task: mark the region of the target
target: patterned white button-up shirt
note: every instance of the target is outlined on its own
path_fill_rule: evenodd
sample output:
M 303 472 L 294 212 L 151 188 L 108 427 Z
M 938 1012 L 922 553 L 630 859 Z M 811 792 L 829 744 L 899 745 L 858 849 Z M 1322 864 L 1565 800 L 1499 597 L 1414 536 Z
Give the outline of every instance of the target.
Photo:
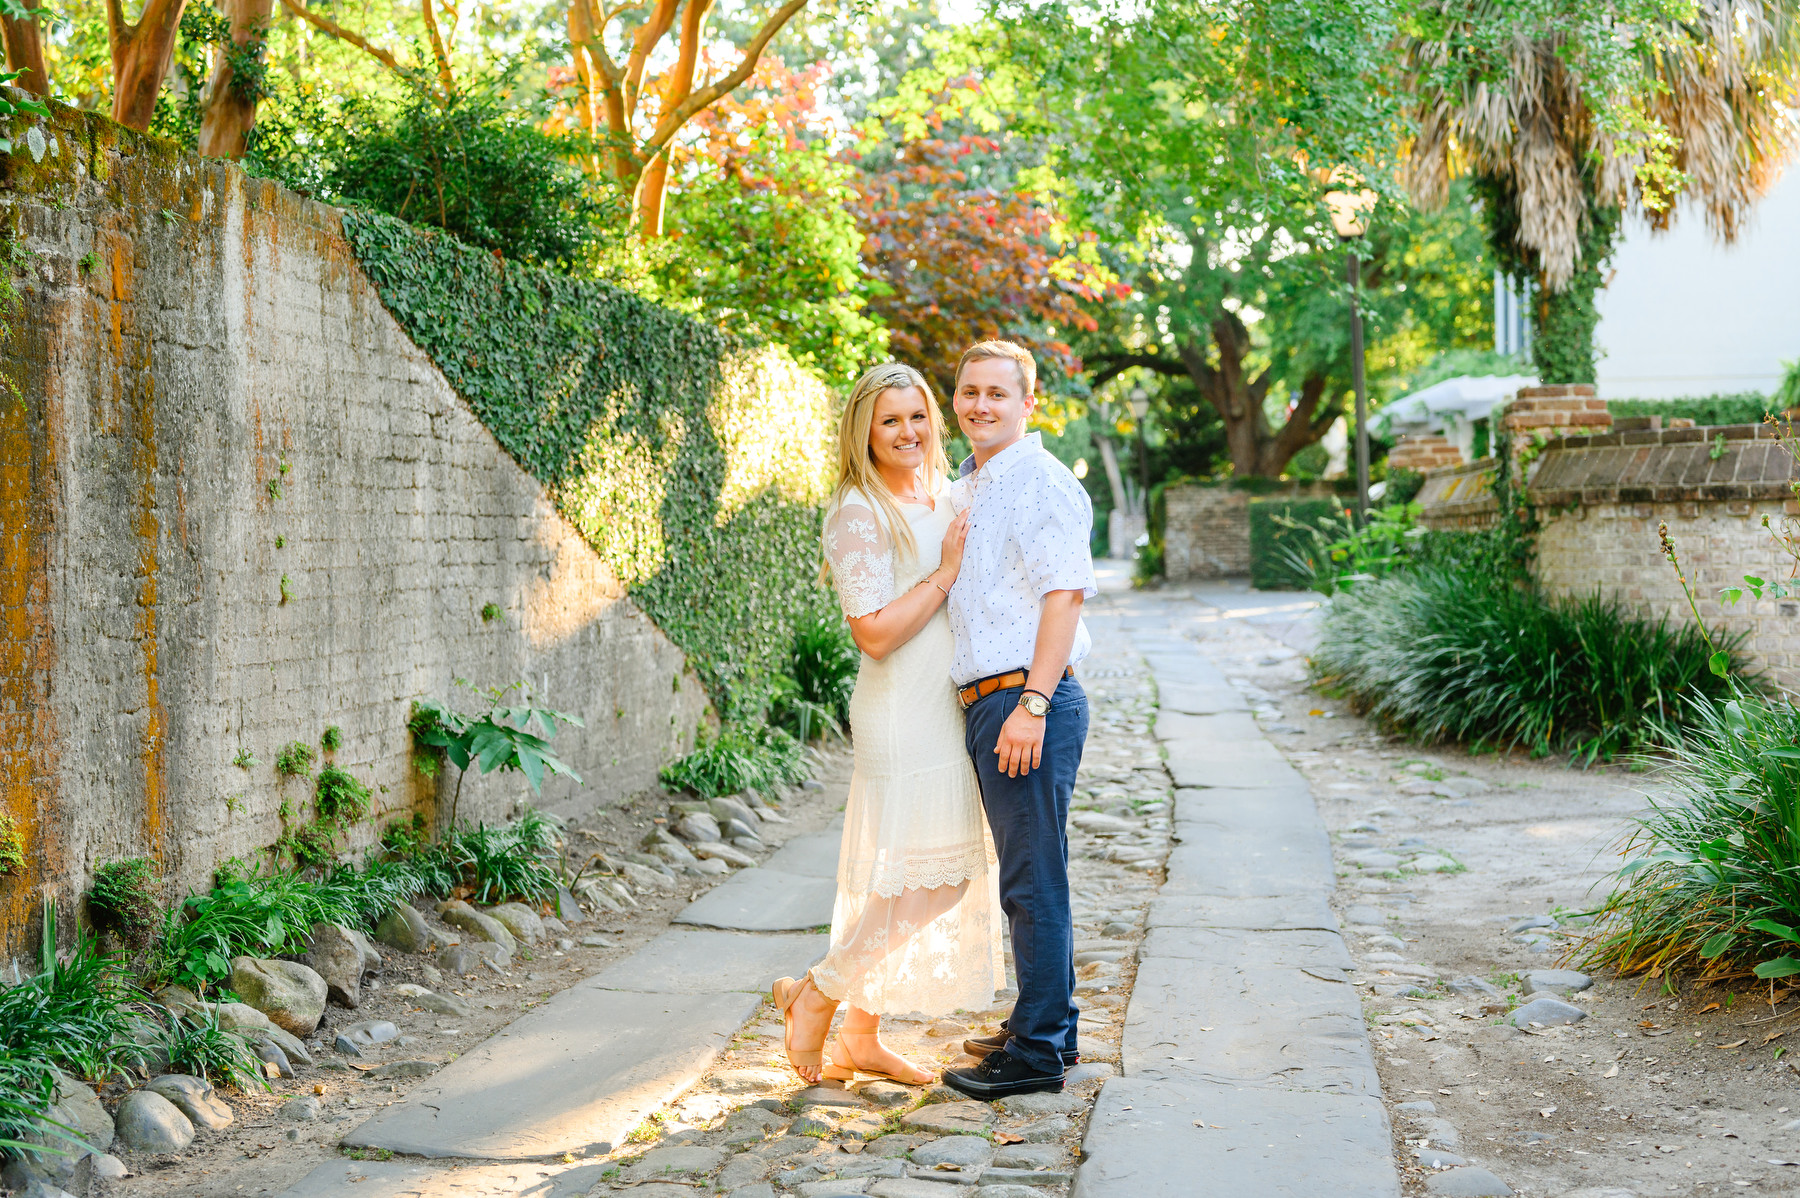
M 971 457 L 962 464 L 963 477 L 951 485 L 951 500 L 958 511 L 973 507 L 962 566 L 948 598 L 948 617 L 956 644 L 951 677 L 959 688 L 983 677 L 1031 667 L 1044 594 L 1057 590 L 1081 590 L 1086 598 L 1098 594 L 1089 546 L 1093 510 L 1085 490 L 1068 469 L 1042 446 L 1040 433 L 1030 433 L 976 470 Z M 1084 622 L 1079 623 L 1068 662 L 1075 665 L 1089 653 L 1092 641 Z

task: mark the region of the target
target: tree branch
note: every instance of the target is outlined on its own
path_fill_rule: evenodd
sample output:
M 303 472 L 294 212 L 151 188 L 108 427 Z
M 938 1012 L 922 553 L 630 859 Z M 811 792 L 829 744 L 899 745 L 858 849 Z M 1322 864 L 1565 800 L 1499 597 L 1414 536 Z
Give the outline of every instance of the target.
M 420 0 L 421 14 L 427 30 L 432 51 L 437 64 L 439 82 L 446 100 L 455 96 L 457 90 L 449 56 L 446 50 L 433 9 L 432 0 Z
M 749 78 L 768 43 L 782 27 L 807 5 L 808 0 L 789 0 L 763 26 L 746 47 L 741 61 L 736 69 L 723 78 L 691 95 L 677 108 L 662 115 L 653 136 L 645 143 L 644 150 L 648 155 L 658 152 L 691 117 L 733 90 Z
M 1094 374 L 1089 386 L 1096 391 L 1130 368 L 1143 367 L 1164 375 L 1174 377 L 1187 377 L 1188 372 L 1183 363 L 1173 358 L 1147 354 L 1121 354 L 1117 355 L 1091 355 L 1086 359 L 1090 363 L 1103 363 Z
M 650 18 L 637 30 L 625 70 L 624 91 L 624 107 L 628 121 L 635 116 L 641 94 L 643 73 L 649 56 L 655 46 L 673 25 L 678 6 L 678 0 L 659 0 Z
M 283 8 L 328 35 L 344 41 L 363 50 L 397 74 L 404 75 L 404 70 L 393 54 L 374 45 L 358 34 L 338 24 L 325 16 L 315 13 L 296 0 L 281 0 Z M 116 6 L 120 0 L 108 0 L 109 6 Z

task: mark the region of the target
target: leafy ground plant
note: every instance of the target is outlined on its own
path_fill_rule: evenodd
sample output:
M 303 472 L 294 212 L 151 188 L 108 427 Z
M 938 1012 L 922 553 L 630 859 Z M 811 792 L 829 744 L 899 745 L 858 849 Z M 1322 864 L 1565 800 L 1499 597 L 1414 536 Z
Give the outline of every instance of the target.
M 0 1154 L 23 1151 L 38 1146 L 25 1138 L 42 1135 L 44 1130 L 68 1132 L 59 1124 L 48 1125 L 47 1112 L 54 1101 L 57 1081 L 51 1066 L 43 1061 L 19 1054 L 0 1046 Z
M 1736 684 L 1726 696 L 1696 696 L 1691 702 L 1691 724 L 1672 748 L 1673 764 L 1621 849 L 1629 856 L 1584 948 L 1587 962 L 1658 977 L 1691 970 L 1708 979 L 1753 976 L 1769 980 L 1800 975 L 1800 708 Z
M 87 897 L 88 910 L 96 925 L 112 932 L 125 943 L 141 949 L 150 942 L 159 922 L 158 890 L 160 884 L 153 864 L 148 858 L 138 857 L 109 863 L 96 870 L 94 881 Z
M 1723 698 L 1728 683 L 1709 664 L 1717 647 L 1741 667 L 1742 638 L 1649 618 L 1616 599 L 1602 596 L 1548 597 L 1535 589 L 1456 569 L 1428 568 L 1364 583 L 1334 599 L 1323 623 L 1321 644 L 1311 663 L 1319 684 L 1347 696 L 1358 709 L 1422 742 L 1457 740 L 1482 748 L 1526 748 L 1539 756 L 1563 748 L 1585 763 L 1616 756 L 1656 742 L 1688 717 L 1687 698 L 1697 692 Z
M 737 794 L 746 789 L 769 790 L 783 784 L 797 782 L 805 776 L 804 751 L 799 742 L 780 729 L 767 726 L 738 724 L 723 728 L 714 739 L 703 741 L 694 752 L 664 768 L 659 776 L 664 785 L 674 789 L 685 789 L 708 798 Z
M 79 1077 L 100 1081 L 142 1061 L 146 1052 L 133 1038 L 131 1002 L 122 967 L 98 951 L 92 936 L 81 936 L 65 960 L 56 950 L 56 915 L 54 902 L 46 901 L 38 972 L 14 986 L 0 991 L 0 1049 L 13 1056 L 46 1062 Z
M 584 728 L 584 721 L 569 713 L 528 705 L 507 705 L 505 699 L 515 690 L 528 697 L 530 691 L 524 682 L 482 691 L 459 679 L 457 684 L 486 697 L 489 709 L 481 715 L 466 715 L 441 702 L 416 701 L 408 726 L 418 744 L 430 750 L 437 750 L 459 768 L 460 773 L 451 808 L 451 825 L 456 823 L 462 783 L 472 763 L 483 773 L 515 771 L 523 773 L 535 793 L 540 793 L 545 773 L 564 775 L 581 785 L 582 777 L 550 751 L 549 741 L 554 737 L 558 722 Z M 541 737 L 531 732 L 534 723 L 544 731 Z
M 171 1071 L 242 1090 L 258 1087 L 266 1090 L 270 1087 L 261 1062 L 244 1036 L 218 1026 L 216 1009 L 205 1004 L 183 1013 L 171 1014 L 161 1036 L 161 1046 L 170 1063 Z
M 804 743 L 828 730 L 842 737 L 861 657 L 842 619 L 820 615 L 802 626 L 796 634 L 789 674 L 777 677 L 771 713 L 773 719 Z

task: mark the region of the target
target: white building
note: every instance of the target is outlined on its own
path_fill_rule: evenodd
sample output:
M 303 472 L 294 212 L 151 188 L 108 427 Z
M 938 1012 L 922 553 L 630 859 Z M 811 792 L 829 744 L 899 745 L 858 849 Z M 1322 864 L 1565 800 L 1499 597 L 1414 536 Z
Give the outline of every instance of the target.
M 1597 330 L 1599 395 L 1608 399 L 1667 398 L 1773 390 L 1782 374 L 1782 362 L 1800 358 L 1800 169 L 1789 169 L 1756 207 L 1739 238 L 1729 246 L 1716 241 L 1699 212 L 1683 202 L 1678 208 L 1676 225 L 1668 233 L 1654 234 L 1640 218 L 1627 218 L 1625 233 L 1608 267 L 1607 287 L 1596 297 L 1601 319 Z

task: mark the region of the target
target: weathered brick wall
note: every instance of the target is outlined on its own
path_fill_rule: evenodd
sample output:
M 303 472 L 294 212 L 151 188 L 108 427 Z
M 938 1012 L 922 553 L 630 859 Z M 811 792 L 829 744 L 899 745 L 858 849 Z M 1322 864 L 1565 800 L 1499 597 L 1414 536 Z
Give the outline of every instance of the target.
M 1250 567 L 1248 492 L 1229 488 L 1185 485 L 1167 488 L 1164 492 L 1166 508 L 1164 575 L 1169 581 L 1248 575 Z
M 1409 434 L 1403 436 L 1386 457 L 1391 470 L 1424 471 L 1462 464 L 1462 452 L 1442 434 Z
M 437 819 L 456 772 L 429 784 L 411 766 L 406 720 L 415 697 L 453 697 L 457 677 L 488 685 L 527 680 L 550 704 L 586 719 L 554 742 L 586 782 L 548 781 L 541 805 L 568 813 L 649 787 L 659 766 L 689 747 L 706 702 L 676 649 L 626 597 L 611 572 L 503 451 L 389 316 L 341 239 L 336 213 L 220 163 L 168 157 L 147 141 L 109 142 L 104 121 L 62 128 L 54 158 L 0 190 L 26 265 L 5 371 L 21 394 L 0 397 L 0 808 L 21 826 L 30 876 L 0 878 L 0 957 L 16 949 L 45 892 L 73 895 L 104 861 L 149 852 L 181 886 L 202 886 L 218 861 L 267 847 L 281 832 L 275 753 L 291 739 L 316 744 L 327 724 L 344 731 L 337 761 L 377 789 L 378 821 L 415 809 Z M 530 794 L 520 775 L 468 780 L 460 802 L 464 818 L 500 819 Z M 244 769 L 232 763 L 246 749 L 259 763 Z

